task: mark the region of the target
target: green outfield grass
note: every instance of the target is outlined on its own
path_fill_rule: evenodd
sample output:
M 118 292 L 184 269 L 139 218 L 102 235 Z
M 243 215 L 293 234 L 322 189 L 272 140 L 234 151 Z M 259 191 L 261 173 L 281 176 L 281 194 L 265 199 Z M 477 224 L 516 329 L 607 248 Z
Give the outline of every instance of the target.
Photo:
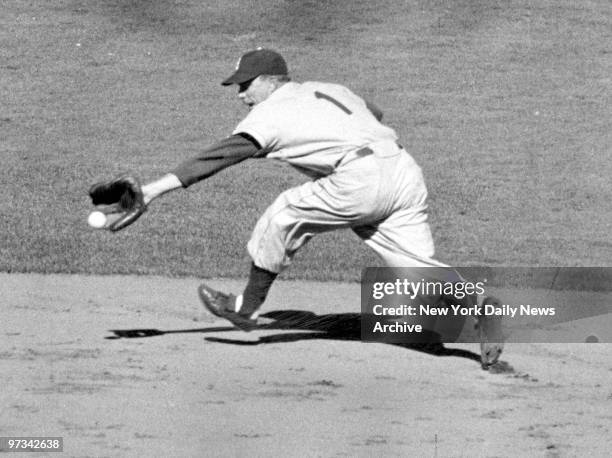
M 411 1 L 264 1 L 258 2 L 182 0 L 49 0 L 42 2 L 7 0 L 0 5 L 0 152 L 0 217 L 2 221 L 0 271 L 132 273 L 209 277 L 243 277 L 249 261 L 245 246 L 257 218 L 280 191 L 307 179 L 281 164 L 263 160 L 245 162 L 183 192 L 177 192 L 153 204 L 149 212 L 133 226 L 117 235 L 88 229 L 85 219 L 91 208 L 86 189 L 93 183 L 129 170 L 145 181 L 159 176 L 210 143 L 229 134 L 245 113 L 233 90 L 219 86 L 243 52 L 261 44 L 283 52 L 296 80 L 327 80 L 346 84 L 384 108 L 386 122 L 398 131 L 403 144 L 423 167 L 430 192 L 431 220 L 439 259 L 455 265 L 521 266 L 608 266 L 612 258 L 611 226 L 612 126 L 612 6 L 608 0 Z M 362 267 L 379 262 L 353 234 L 347 231 L 316 237 L 301 253 L 283 278 L 358 280 Z

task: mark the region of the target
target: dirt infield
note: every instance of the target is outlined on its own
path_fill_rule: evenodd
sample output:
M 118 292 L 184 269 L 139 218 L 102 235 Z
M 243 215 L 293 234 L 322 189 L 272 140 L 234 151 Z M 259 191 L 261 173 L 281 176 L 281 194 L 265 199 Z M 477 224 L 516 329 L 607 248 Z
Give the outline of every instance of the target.
M 203 2 L 198 0 L 6 0 L 0 6 L 0 70 L 2 102 L 0 117 L 0 216 L 3 232 L 0 261 L 0 272 L 0 436 L 63 436 L 65 457 L 322 456 L 589 456 L 611 456 L 612 402 L 610 344 L 508 344 L 498 369 L 486 372 L 479 368 L 477 343 L 414 348 L 360 342 L 354 320 L 360 301 L 358 284 L 306 282 L 314 279 L 357 280 L 363 266 L 377 265 L 373 254 L 350 231 L 327 234 L 310 242 L 286 277 L 274 285 L 265 311 L 288 325 L 245 334 L 206 314 L 197 301 L 195 276 L 239 277 L 251 261 L 244 246 L 258 217 L 281 191 L 304 181 L 304 177 L 272 161 L 249 161 L 151 207 L 146 217 L 122 233 L 93 232 L 86 224 L 91 184 L 129 171 L 145 181 L 158 177 L 230 133 L 246 112 L 233 93 L 219 86 L 243 52 L 261 45 L 279 50 L 287 59 L 295 81 L 321 80 L 342 83 L 384 108 L 385 119 L 424 170 L 438 259 L 456 266 L 608 266 L 612 257 L 610 235 L 610 124 L 612 3 L 608 0 L 404 1 L 303 2 L 284 0 Z M 583 339 L 612 333 L 612 324 L 593 314 L 574 330 Z M 238 292 L 243 282 L 214 279 L 212 286 Z M 184 279 L 115 274 L 168 275 Z
M 480 370 L 476 344 L 447 345 L 443 348 L 409 349 L 391 345 L 360 343 L 351 332 L 333 335 L 301 329 L 267 330 L 247 334 L 235 331 L 201 311 L 195 292 L 198 280 L 155 277 L 0 275 L 0 291 L 3 301 L 0 360 L 2 364 L 0 429 L 3 436 L 63 436 L 65 456 L 495 456 L 606 456 L 610 449 L 612 391 L 609 383 L 612 370 L 609 344 L 509 344 L 499 371 L 487 372 Z M 346 314 L 359 312 L 358 284 L 279 282 L 273 289 L 266 312 L 294 310 L 293 314 Z M 216 280 L 211 285 L 236 291 L 242 282 Z

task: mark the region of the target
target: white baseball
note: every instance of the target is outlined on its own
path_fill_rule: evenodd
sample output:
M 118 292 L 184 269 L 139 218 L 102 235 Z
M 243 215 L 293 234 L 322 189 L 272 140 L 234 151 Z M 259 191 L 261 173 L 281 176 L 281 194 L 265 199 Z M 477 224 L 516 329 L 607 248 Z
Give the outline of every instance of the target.
M 90 227 L 98 229 L 104 227 L 106 223 L 107 219 L 105 214 L 99 211 L 94 211 L 89 214 L 88 219 L 87 221 Z

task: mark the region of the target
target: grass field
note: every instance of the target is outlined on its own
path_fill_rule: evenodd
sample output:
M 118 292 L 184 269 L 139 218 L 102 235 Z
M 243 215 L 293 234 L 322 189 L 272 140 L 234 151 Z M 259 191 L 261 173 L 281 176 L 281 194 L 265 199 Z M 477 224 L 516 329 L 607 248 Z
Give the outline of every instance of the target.
M 345 2 L 320 1 L 202 2 L 198 0 L 50 0 L 43 2 L 5 0 L 0 7 L 0 146 L 3 164 L 0 169 L 1 271 L 162 274 L 172 276 L 241 277 L 249 261 L 244 247 L 257 217 L 280 191 L 306 178 L 273 161 L 251 161 L 227 170 L 205 182 L 154 203 L 145 217 L 119 235 L 91 231 L 85 223 L 90 207 L 86 189 L 94 182 L 129 170 L 144 180 L 155 178 L 210 143 L 229 134 L 245 113 L 233 90 L 218 83 L 231 72 L 240 53 L 259 45 L 275 48 L 286 56 L 295 80 L 327 80 L 346 84 L 384 108 L 386 122 L 398 131 L 402 142 L 424 168 L 430 192 L 431 219 L 439 259 L 455 265 L 607 266 L 612 258 L 611 228 L 612 124 L 612 6 L 608 0 L 574 1 L 361 1 Z M 349 231 L 316 238 L 305 248 L 284 278 L 356 280 L 363 266 L 379 263 Z

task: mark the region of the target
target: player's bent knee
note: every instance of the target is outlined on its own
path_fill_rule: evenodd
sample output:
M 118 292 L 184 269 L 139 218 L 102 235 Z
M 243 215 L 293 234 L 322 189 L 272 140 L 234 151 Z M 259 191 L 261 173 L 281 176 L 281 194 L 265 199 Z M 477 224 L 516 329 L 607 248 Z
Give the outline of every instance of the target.
M 300 225 L 299 221 L 281 212 L 269 218 L 262 218 L 258 223 L 247 245 L 248 251 L 255 264 L 273 272 L 279 272 L 288 267 L 295 252 L 311 238 L 312 234 L 301 234 L 299 229 Z

